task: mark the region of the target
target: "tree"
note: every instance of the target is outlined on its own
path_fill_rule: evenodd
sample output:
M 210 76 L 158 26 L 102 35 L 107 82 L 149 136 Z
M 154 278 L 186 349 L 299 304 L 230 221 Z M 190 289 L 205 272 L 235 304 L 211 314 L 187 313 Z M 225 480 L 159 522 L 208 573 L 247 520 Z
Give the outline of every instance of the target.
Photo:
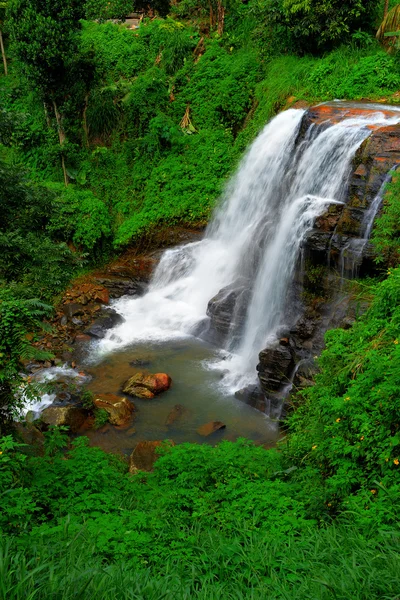
M 69 181 L 65 163 L 64 146 L 67 138 L 64 126 L 64 105 L 68 99 L 77 95 L 74 91 L 80 89 L 79 95 L 82 99 L 82 105 L 93 75 L 91 61 L 80 53 L 78 33 L 81 27 L 80 19 L 85 16 L 85 5 L 83 0 L 11 0 L 8 6 L 8 22 L 14 54 L 22 66 L 24 73 L 32 87 L 41 95 L 47 117 L 50 108 L 55 117 L 61 151 L 61 160 L 65 184 Z
M 307 52 L 328 49 L 347 40 L 350 34 L 359 29 L 372 29 L 378 9 L 378 3 L 374 0 L 283 0 L 283 11 L 294 39 L 300 51 Z
M 103 0 L 86 0 L 85 13 L 87 19 L 91 19 L 99 21 L 113 20 L 124 21 L 127 16 L 134 10 L 134 0 L 113 0 L 110 2 L 106 2 Z
M 8 68 L 7 59 L 5 51 L 3 35 L 2 31 L 4 24 L 4 19 L 7 3 L 4 1 L 0 1 L 0 46 L 3 62 L 5 75 L 8 75 Z

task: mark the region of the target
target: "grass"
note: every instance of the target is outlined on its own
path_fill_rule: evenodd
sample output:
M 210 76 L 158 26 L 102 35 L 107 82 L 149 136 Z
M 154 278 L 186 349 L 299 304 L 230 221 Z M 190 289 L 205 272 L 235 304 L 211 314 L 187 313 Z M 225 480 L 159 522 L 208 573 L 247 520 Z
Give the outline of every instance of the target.
M 248 530 L 237 531 L 228 539 L 219 531 L 191 529 L 181 532 L 196 551 L 189 563 L 184 558 L 167 560 L 162 570 L 155 570 L 144 565 L 124 560 L 109 563 L 96 556 L 84 529 L 71 540 L 68 535 L 67 520 L 56 544 L 48 545 L 46 539 L 27 550 L 18 550 L 18 539 L 4 537 L 0 542 L 0 600 L 39 600 L 53 598 L 64 600 L 80 598 L 87 600 L 185 600 L 240 599 L 266 600 L 332 600 L 397 600 L 399 596 L 400 566 L 399 555 L 400 531 L 394 531 L 368 539 L 349 524 L 331 525 L 323 529 L 306 531 L 300 538 L 289 534 L 284 542 L 277 540 L 266 532 Z

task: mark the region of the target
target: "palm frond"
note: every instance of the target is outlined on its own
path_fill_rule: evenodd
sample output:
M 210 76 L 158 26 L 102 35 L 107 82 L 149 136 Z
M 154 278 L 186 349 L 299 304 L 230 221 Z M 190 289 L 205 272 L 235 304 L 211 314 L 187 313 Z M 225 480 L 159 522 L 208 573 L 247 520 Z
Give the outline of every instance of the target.
M 398 39 L 398 33 L 400 30 L 400 3 L 388 12 L 385 18 L 382 22 L 377 32 L 376 37 L 381 44 L 390 52 L 395 51 Z

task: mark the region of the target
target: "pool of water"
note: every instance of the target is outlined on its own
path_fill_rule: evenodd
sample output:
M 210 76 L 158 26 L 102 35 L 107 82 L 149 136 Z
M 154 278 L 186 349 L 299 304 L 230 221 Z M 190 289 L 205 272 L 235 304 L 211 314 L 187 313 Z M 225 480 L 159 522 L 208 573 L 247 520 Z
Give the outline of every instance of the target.
M 129 427 L 122 429 L 108 425 L 98 430 L 90 430 L 84 433 L 90 438 L 92 445 L 99 445 L 106 450 L 130 453 L 137 442 L 145 440 L 160 440 L 171 439 L 176 443 L 191 442 L 215 444 L 224 438 L 233 441 L 240 437 L 245 437 L 262 444 L 273 445 L 276 441 L 279 434 L 277 424 L 272 422 L 263 414 L 223 391 L 219 386 L 221 373 L 212 369 L 213 361 L 221 360 L 221 355 L 211 346 L 195 338 L 187 337 L 165 343 L 136 344 L 104 356 L 99 356 L 96 352 L 96 347 L 91 346 L 85 366 L 85 371 L 93 377 L 87 388 L 96 393 L 111 393 L 123 396 L 121 389 L 124 382 L 135 373 L 143 370 L 168 373 L 172 379 L 172 385 L 170 389 L 150 400 L 131 398 L 136 407 L 135 417 Z M 195 430 L 200 426 L 211 421 L 222 421 L 227 427 L 206 438 L 199 435 Z M 167 418 L 176 403 L 186 407 L 183 416 L 171 425 L 166 425 Z M 136 361 L 142 361 L 144 365 L 136 365 Z

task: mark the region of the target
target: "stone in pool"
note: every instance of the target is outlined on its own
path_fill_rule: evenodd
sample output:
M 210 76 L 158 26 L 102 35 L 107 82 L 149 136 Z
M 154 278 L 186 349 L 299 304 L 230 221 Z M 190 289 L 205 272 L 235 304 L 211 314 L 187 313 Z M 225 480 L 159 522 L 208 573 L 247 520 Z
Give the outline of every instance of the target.
M 227 426 L 226 425 L 220 421 L 212 421 L 201 426 L 196 430 L 198 434 L 202 436 L 207 437 L 219 430 L 223 429 Z
M 165 426 L 170 426 L 182 418 L 187 411 L 187 410 L 184 406 L 180 404 L 176 404 L 172 409 L 168 415 L 165 424 L 167 425 Z
M 129 423 L 131 416 L 135 409 L 134 404 L 125 398 L 117 396 L 113 394 L 97 394 L 93 400 L 95 407 L 106 410 L 109 415 L 109 421 L 112 425 L 119 426 L 123 426 Z
M 164 373 L 160 373 L 152 374 L 143 372 L 139 372 L 134 375 L 123 384 L 122 391 L 127 394 L 141 398 L 146 399 L 154 398 L 154 396 L 168 390 L 172 381 L 168 375 Z

